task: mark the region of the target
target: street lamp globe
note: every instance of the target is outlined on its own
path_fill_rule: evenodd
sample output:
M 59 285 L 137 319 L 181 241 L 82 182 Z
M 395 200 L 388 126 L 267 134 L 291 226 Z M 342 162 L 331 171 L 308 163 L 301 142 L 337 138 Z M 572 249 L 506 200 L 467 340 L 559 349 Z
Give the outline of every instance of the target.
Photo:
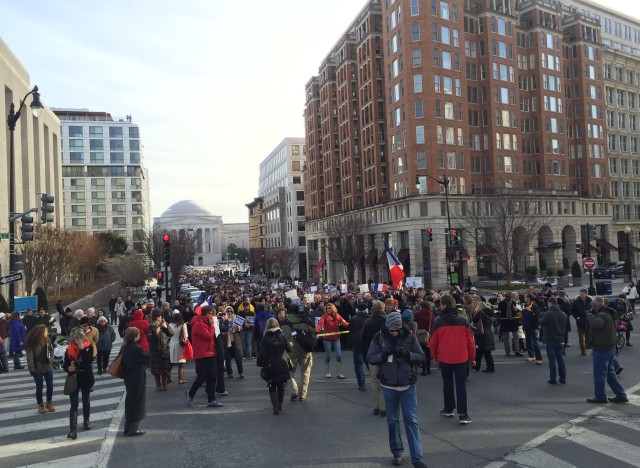
M 624 229 L 625 234 L 629 235 L 631 233 L 631 229 L 629 225 L 627 225 Z
M 30 105 L 31 110 L 34 117 L 39 118 L 42 114 L 44 107 L 40 99 L 40 94 L 38 90 L 37 86 L 35 86 L 32 92 L 33 96 L 32 102 Z

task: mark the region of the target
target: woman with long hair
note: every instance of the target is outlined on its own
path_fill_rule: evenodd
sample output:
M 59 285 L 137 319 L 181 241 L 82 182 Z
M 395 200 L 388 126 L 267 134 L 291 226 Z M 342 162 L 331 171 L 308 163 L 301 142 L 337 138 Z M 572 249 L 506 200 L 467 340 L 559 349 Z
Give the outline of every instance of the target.
M 182 314 L 178 312 L 173 312 L 173 321 L 169 325 L 173 333 L 169 343 L 170 353 L 170 361 L 173 366 L 177 366 L 178 372 L 178 384 L 185 384 L 186 380 L 184 374 L 184 365 L 187 361 L 182 356 L 185 347 L 181 344 L 181 340 L 184 344 L 188 338 L 188 333 L 186 324 L 184 322 Z
M 48 332 L 46 326 L 41 324 L 36 326 L 28 333 L 26 340 L 26 354 L 28 367 L 29 371 L 33 377 L 36 385 L 36 399 L 38 407 L 38 413 L 42 414 L 56 411 L 52 402 L 53 390 L 53 348 L 48 336 Z M 46 398 L 46 407 L 42 398 L 44 382 L 46 382 L 47 387 Z
M 125 332 L 122 350 L 122 367 L 124 375 L 124 381 L 126 389 L 124 434 L 131 437 L 145 434 L 145 431 L 139 430 L 139 422 L 146 417 L 146 370 L 149 360 L 148 354 L 143 350 L 139 344 L 141 337 L 140 330 L 134 327 L 128 327 Z
M 262 367 L 261 376 L 267 382 L 274 416 L 278 414 L 282 409 L 284 397 L 284 386 L 290 377 L 290 372 L 287 358 L 285 353 L 293 351 L 291 345 L 286 339 L 282 331 L 276 318 L 269 318 L 266 324 L 265 330 L 259 350 L 257 358 L 257 366 Z
M 83 417 L 83 426 L 85 430 L 91 429 L 90 422 L 90 393 L 95 381 L 92 365 L 93 359 L 93 349 L 90 341 L 86 339 L 85 333 L 79 326 L 70 331 L 70 343 L 67 349 L 64 357 L 63 368 L 69 375 L 75 374 L 77 379 L 77 389 L 69 395 L 70 401 L 70 411 L 69 415 L 70 425 L 70 431 L 66 438 L 73 439 L 77 439 L 77 416 L 79 404 L 79 393 L 82 392 Z
M 337 310 L 336 306 L 332 303 L 328 302 L 325 306 L 325 310 L 316 327 L 316 333 L 323 333 L 323 345 L 326 353 L 325 360 L 325 366 L 326 378 L 331 378 L 331 351 L 334 350 L 337 364 L 336 373 L 338 379 L 346 379 L 341 370 L 341 347 L 339 331 L 339 326 L 348 327 L 349 323 L 341 317 Z

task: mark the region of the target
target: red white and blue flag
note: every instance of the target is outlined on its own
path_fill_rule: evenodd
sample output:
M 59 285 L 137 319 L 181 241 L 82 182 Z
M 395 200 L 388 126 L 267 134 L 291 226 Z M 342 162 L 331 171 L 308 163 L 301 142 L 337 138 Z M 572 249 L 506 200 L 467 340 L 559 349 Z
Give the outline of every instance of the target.
M 373 291 L 376 292 L 386 292 L 387 290 L 387 284 L 383 283 L 377 283 L 373 284 Z
M 398 259 L 396 255 L 390 250 L 388 245 L 385 245 L 385 250 L 387 257 L 392 284 L 394 289 L 400 289 L 402 286 L 402 281 L 405 276 L 402 263 Z

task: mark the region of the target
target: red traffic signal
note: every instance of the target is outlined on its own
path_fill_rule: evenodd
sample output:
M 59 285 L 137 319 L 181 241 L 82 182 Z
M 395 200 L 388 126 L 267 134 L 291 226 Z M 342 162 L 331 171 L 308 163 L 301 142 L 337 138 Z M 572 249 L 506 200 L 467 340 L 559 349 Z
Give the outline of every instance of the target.
M 161 272 L 160 271 L 157 275 L 157 277 L 159 280 L 163 278 L 163 273 Z
M 451 233 L 453 238 L 456 239 L 458 236 L 458 234 L 456 230 L 452 230 L 452 232 Z
M 163 242 L 170 242 L 170 238 L 169 234 L 165 234 L 163 237 Z
M 427 231 L 428 239 L 428 240 L 430 243 L 433 239 L 433 229 L 430 227 L 428 227 L 426 231 Z

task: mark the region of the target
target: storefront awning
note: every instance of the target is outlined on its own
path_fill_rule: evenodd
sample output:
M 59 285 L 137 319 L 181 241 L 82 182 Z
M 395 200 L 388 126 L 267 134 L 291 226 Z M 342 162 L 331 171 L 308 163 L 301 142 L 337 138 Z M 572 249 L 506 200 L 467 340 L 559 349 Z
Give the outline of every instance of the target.
M 581 244 L 577 244 L 577 246 L 583 250 L 586 254 L 588 251 L 588 243 L 586 242 L 582 242 Z M 592 244 L 590 244 L 590 248 L 591 252 L 597 252 L 597 247 Z
M 618 250 L 622 252 L 626 252 L 627 248 L 627 244 L 626 243 L 623 243 L 619 244 Z M 637 253 L 635 252 L 640 252 L 640 248 L 637 247 L 633 245 L 629 245 L 629 250 L 632 252 Z
M 618 250 L 618 248 L 605 239 L 599 239 L 601 240 L 597 240 L 597 244 L 605 250 L 608 251 Z
M 388 266 L 387 254 L 383 251 L 378 259 L 378 265 L 381 266 Z
M 497 256 L 498 254 L 497 250 L 495 248 L 488 246 L 480 245 L 476 247 L 477 256 L 480 257 L 486 257 Z
M 372 249 L 367 255 L 364 261 L 365 266 L 366 265 L 374 265 L 377 259 L 377 251 L 376 249 Z

